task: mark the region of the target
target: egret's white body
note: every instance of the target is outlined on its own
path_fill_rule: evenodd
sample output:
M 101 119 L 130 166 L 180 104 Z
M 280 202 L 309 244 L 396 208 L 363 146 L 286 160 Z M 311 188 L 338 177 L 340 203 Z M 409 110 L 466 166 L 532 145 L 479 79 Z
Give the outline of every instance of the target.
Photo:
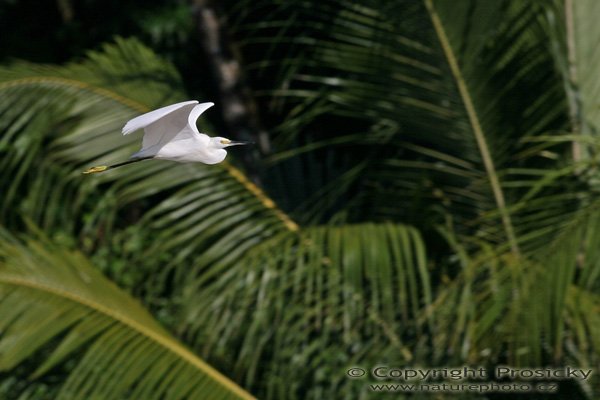
M 201 162 L 207 164 L 214 164 L 222 162 L 227 155 L 225 148 L 236 145 L 247 144 L 247 142 L 235 142 L 222 137 L 211 137 L 198 131 L 196 121 L 203 112 L 214 105 L 212 102 L 200 103 L 194 100 L 171 105 L 147 113 L 132 119 L 126 123 L 122 130 L 123 136 L 144 128 L 144 133 L 141 150 L 132 155 L 133 160 L 115 165 L 92 167 L 83 173 L 90 173 L 101 172 L 105 170 L 134 162 L 152 158 L 182 162 Z

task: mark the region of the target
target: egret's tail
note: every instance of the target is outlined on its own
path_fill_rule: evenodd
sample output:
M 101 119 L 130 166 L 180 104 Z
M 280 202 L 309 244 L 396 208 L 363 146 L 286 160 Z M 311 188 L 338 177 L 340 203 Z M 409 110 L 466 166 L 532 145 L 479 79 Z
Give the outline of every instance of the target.
M 154 157 L 144 157 L 140 158 L 136 158 L 131 160 L 116 164 L 108 166 L 98 166 L 92 167 L 81 173 L 86 174 L 98 173 L 111 169 L 126 165 L 137 162 L 153 158 Z

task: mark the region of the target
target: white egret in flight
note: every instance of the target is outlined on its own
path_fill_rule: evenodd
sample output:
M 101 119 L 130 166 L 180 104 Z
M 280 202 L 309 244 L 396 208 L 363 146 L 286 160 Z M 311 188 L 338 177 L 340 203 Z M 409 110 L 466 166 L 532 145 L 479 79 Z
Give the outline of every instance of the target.
M 225 148 L 230 146 L 250 144 L 251 142 L 232 141 L 222 137 L 211 137 L 198 131 L 196 121 L 203 112 L 215 104 L 209 102 L 198 104 L 198 101 L 192 100 L 171 105 L 147 113 L 132 119 L 126 123 L 122 130 L 123 135 L 129 134 L 139 129 L 144 129 L 142 149 L 131 156 L 131 160 L 108 166 L 98 166 L 90 168 L 82 173 L 86 174 L 102 172 L 114 168 L 148 159 L 154 159 L 171 160 L 181 162 L 201 162 L 207 164 L 216 164 L 224 160 L 227 154 Z

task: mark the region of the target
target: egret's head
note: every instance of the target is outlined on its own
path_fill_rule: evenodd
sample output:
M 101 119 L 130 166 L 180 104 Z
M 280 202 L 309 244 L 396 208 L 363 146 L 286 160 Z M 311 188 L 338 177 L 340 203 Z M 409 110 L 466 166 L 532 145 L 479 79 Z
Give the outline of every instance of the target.
M 252 144 L 252 142 L 238 141 L 232 141 L 229 139 L 222 137 L 212 137 L 211 140 L 214 147 L 221 149 L 232 146 L 239 145 L 243 145 Z

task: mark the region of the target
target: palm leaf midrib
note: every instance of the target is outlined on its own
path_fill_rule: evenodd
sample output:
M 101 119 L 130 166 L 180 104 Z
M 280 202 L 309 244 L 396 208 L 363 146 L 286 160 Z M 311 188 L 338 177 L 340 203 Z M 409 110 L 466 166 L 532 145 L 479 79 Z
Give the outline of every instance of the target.
M 502 221 L 508 241 L 514 254 L 519 254 L 519 247 L 516 238 L 510 214 L 507 208 L 505 198 L 491 153 L 472 98 L 457 59 L 447 36 L 442 22 L 436 11 L 433 0 L 424 0 L 428 12 L 433 26 L 451 72 L 463 103 L 473 134 L 475 137 L 490 183 L 495 200 L 501 215 Z
M 74 303 L 102 314 L 126 326 L 166 349 L 206 375 L 243 399 L 255 399 L 233 382 L 196 356 L 180 344 L 168 337 L 164 329 L 149 319 L 146 321 L 136 320 L 107 306 L 64 289 L 22 278 L 9 273 L 0 272 L 0 283 L 40 291 Z M 150 318 L 141 307 L 136 310 L 136 315 Z

